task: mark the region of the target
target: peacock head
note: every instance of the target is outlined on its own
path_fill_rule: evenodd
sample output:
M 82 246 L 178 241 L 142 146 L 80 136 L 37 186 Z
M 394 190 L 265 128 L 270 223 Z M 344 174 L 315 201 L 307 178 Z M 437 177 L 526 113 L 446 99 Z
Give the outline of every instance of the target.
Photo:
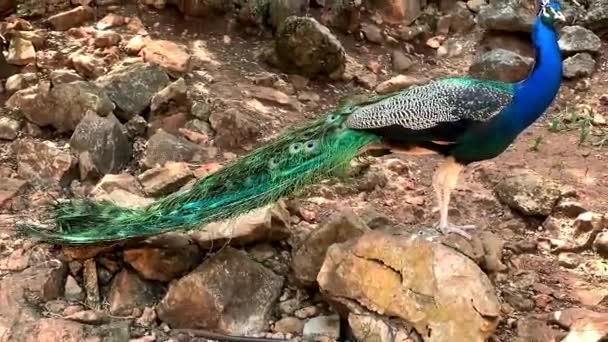
M 558 25 L 559 23 L 563 23 L 567 20 L 564 15 L 561 11 L 561 6 L 558 0 L 541 0 L 540 3 L 539 15 L 541 19 L 544 24 L 552 27 Z

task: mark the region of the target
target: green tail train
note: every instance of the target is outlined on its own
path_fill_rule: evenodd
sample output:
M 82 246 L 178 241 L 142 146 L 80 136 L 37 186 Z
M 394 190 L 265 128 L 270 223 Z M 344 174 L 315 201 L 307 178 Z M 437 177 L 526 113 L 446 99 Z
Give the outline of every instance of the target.
M 51 231 L 40 226 L 20 224 L 17 229 L 48 242 L 66 245 L 86 245 L 112 242 L 155 235 L 171 231 L 192 229 L 207 223 L 231 218 L 268 204 L 326 178 L 347 170 L 351 161 L 366 146 L 380 142 L 381 137 L 373 134 L 346 128 L 344 123 L 349 114 L 360 106 L 344 106 L 339 109 L 307 124 L 302 127 L 283 134 L 272 142 L 231 163 L 220 170 L 200 180 L 189 190 L 164 197 L 141 209 L 123 208 L 109 202 L 96 202 L 89 200 L 73 200 L 56 206 L 50 213 L 55 229 Z M 385 97 L 380 97 L 367 102 L 373 102 Z

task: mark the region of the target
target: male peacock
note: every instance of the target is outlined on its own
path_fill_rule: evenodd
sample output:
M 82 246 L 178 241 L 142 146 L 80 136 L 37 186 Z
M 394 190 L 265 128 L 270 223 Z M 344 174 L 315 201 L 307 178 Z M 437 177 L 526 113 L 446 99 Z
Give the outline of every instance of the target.
M 532 36 L 536 54 L 536 64 L 526 80 L 513 84 L 469 78 L 447 78 L 387 95 L 373 98 L 361 104 L 343 106 L 314 121 L 282 135 L 272 142 L 233 162 L 219 171 L 200 180 L 188 191 L 173 194 L 161 199 L 142 209 L 131 209 L 120 207 L 112 203 L 86 200 L 73 200 L 57 205 L 51 213 L 55 228 L 52 232 L 36 225 L 24 224 L 18 226 L 24 231 L 53 243 L 79 245 L 117 241 L 154 235 L 179 229 L 191 229 L 210 222 L 231 218 L 272 202 L 347 168 L 353 158 L 373 149 L 389 150 L 396 153 L 437 153 L 446 157 L 435 173 L 433 182 L 440 210 L 438 227 L 444 234 L 452 232 L 469 237 L 465 230 L 473 226 L 455 226 L 448 221 L 448 208 L 451 191 L 455 188 L 461 168 L 472 162 L 490 159 L 499 155 L 515 140 L 518 135 L 542 115 L 556 96 L 562 80 L 562 66 L 555 25 L 564 19 L 558 1 L 542 0 L 533 28 Z

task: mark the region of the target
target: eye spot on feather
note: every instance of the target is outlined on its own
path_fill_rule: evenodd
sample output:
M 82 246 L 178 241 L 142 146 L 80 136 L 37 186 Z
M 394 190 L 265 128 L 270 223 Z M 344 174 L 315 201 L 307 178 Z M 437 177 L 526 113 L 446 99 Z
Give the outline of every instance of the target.
M 278 163 L 276 159 L 275 158 L 271 158 L 268 163 L 268 165 L 270 169 L 274 169 L 274 168 L 278 167 Z
M 335 114 L 331 114 L 327 119 L 327 121 L 326 122 L 330 124 L 336 122 L 340 117 L 339 115 Z
M 315 151 L 317 147 L 318 144 L 317 141 L 313 140 L 309 140 L 311 141 L 307 141 L 304 146 L 305 152 L 309 153 Z
M 295 154 L 300 152 L 302 149 L 302 144 L 300 143 L 295 143 L 290 146 L 289 151 L 291 154 Z

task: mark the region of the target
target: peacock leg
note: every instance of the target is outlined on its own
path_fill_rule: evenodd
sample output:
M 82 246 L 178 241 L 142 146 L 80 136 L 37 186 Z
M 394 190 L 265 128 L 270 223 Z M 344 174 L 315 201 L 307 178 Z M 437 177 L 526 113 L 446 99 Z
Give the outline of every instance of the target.
M 435 174 L 433 183 L 438 199 L 440 219 L 436 226 L 440 229 L 443 234 L 455 233 L 471 240 L 471 237 L 465 230 L 477 228 L 473 225 L 456 225 L 449 223 L 448 215 L 451 193 L 456 186 L 460 173 L 463 168 L 463 165 L 456 162 L 450 157 L 445 160 L 438 168 Z

